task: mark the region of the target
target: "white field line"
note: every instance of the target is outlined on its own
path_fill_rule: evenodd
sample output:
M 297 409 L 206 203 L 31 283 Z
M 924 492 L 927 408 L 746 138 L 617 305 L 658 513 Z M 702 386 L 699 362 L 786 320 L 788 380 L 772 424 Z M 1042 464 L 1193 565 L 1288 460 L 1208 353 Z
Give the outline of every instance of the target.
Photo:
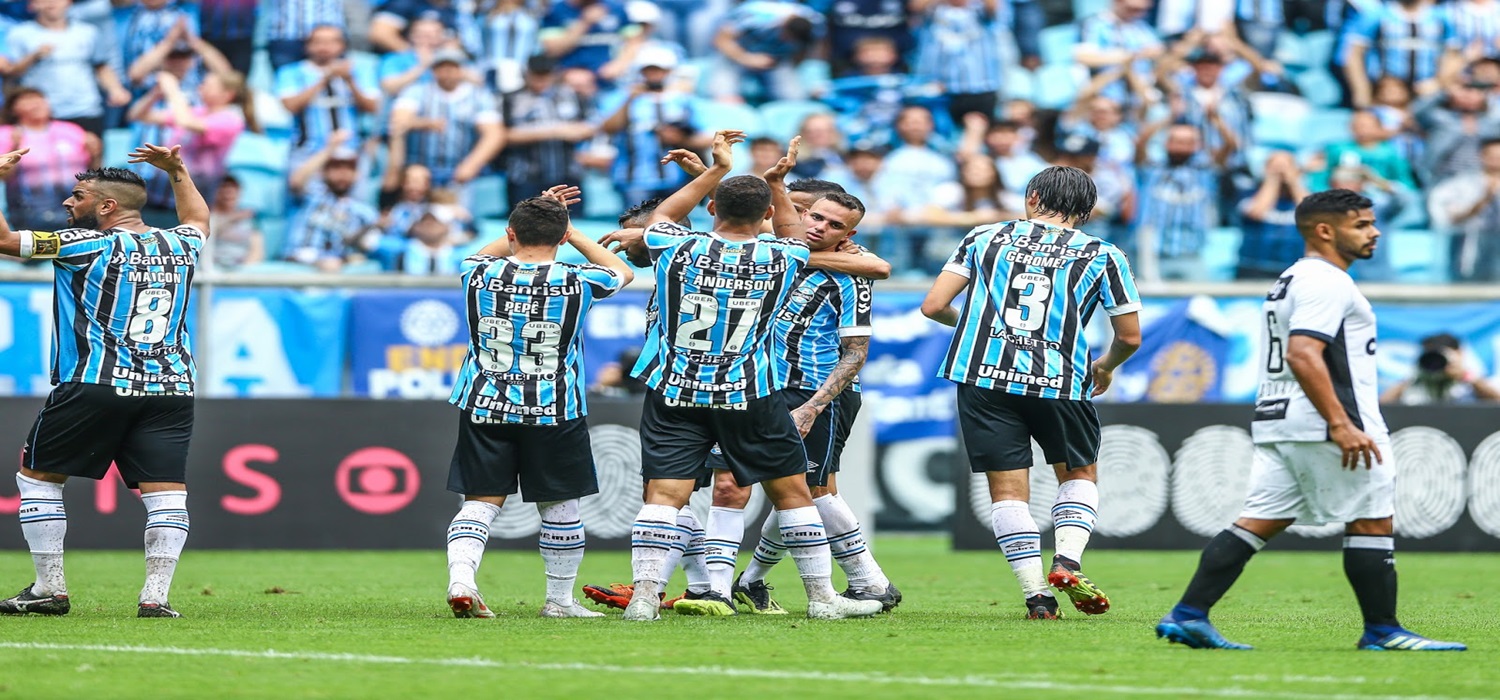
M 859 684 L 988 688 L 1019 690 L 1049 690 L 1140 695 L 1196 696 L 1232 698 L 1281 698 L 1287 700 L 1459 700 L 1443 696 L 1300 693 L 1248 688 L 1099 684 L 1037 680 L 1035 676 L 1012 678 L 990 675 L 941 676 L 915 676 L 857 672 L 824 672 L 703 666 L 691 667 L 629 666 L 583 663 L 539 663 L 499 661 L 481 658 L 433 658 L 318 652 L 297 652 L 157 646 L 66 644 L 39 642 L 0 642 L 0 648 L 36 652 L 57 651 L 274 660 L 316 661 L 337 663 L 480 668 L 533 671 L 674 676 L 698 676 Z M 1363 678 L 1316 677 L 1319 682 L 1365 682 Z M 1273 681 L 1282 679 L 1272 676 L 1236 676 L 1236 680 Z

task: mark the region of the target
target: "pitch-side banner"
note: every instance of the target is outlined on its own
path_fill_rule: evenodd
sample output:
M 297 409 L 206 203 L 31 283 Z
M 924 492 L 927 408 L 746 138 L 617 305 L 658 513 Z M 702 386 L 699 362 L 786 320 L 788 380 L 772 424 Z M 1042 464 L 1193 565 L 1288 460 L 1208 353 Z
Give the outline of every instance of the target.
M 1247 430 L 1253 409 L 1247 405 L 1100 405 L 1104 428 L 1099 464 L 1100 516 L 1090 545 L 1109 548 L 1196 549 L 1237 517 L 1249 488 L 1249 474 L 1254 447 Z M 1397 406 L 1384 412 L 1392 430 L 1392 455 L 1397 470 L 1397 494 L 1394 521 L 1400 549 L 1456 551 L 1500 551 L 1500 408 L 1454 407 L 1416 409 Z M 995 549 L 996 545 L 990 522 L 990 500 L 984 476 L 972 474 L 964 458 L 954 459 L 955 507 L 953 539 L 957 549 Z M 1051 536 L 1051 513 L 1058 481 L 1038 450 L 1030 473 L 1032 514 L 1048 541 Z M 1298 549 L 1329 549 L 1343 532 L 1342 524 L 1296 525 L 1271 546 Z

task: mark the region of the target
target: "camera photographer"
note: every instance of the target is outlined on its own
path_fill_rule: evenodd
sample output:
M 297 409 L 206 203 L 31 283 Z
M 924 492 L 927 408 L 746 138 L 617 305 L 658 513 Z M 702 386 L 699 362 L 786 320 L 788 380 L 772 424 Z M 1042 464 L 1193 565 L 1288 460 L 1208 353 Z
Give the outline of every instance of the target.
M 1500 392 L 1479 375 L 1467 368 L 1465 355 L 1458 338 L 1450 333 L 1440 333 L 1423 338 L 1420 342 L 1421 350 L 1417 360 L 1416 374 L 1410 379 L 1388 389 L 1381 397 L 1381 403 L 1408 405 L 1458 404 L 1500 400 Z

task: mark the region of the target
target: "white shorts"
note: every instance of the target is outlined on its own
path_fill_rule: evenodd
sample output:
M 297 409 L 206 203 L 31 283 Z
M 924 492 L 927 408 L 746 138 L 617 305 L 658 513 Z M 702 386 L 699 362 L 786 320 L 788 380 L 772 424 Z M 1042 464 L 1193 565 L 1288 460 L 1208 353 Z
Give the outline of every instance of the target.
M 1354 520 L 1387 518 L 1394 516 L 1394 493 L 1395 473 L 1394 454 L 1389 441 L 1383 439 L 1376 442 L 1384 461 L 1367 470 L 1362 463 L 1353 471 L 1341 467 L 1341 449 L 1333 442 L 1280 442 L 1256 444 L 1253 461 L 1250 492 L 1240 517 L 1265 520 L 1295 519 L 1300 524 L 1346 523 Z

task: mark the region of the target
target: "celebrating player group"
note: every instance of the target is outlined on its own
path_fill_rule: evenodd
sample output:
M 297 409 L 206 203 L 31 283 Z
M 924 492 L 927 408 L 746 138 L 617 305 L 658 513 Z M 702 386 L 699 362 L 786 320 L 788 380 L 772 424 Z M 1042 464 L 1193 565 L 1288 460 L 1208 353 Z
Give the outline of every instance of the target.
M 840 455 L 861 406 L 858 377 L 870 345 L 872 281 L 890 276 L 890 266 L 852 241 L 867 206 L 833 182 L 785 180 L 796 163 L 798 138 L 779 162 L 760 176 L 727 177 L 742 131 L 719 131 L 707 163 L 687 150 L 663 155 L 694 178 L 669 198 L 637 204 L 620 217 L 620 230 L 595 243 L 574 230 L 567 215 L 580 190 L 562 184 L 514 207 L 505 232 L 462 265 L 470 345 L 452 394 L 460 424 L 447 487 L 464 498 L 447 531 L 448 606 L 457 617 L 493 617 L 475 583 L 490 529 L 506 499 L 518 493 L 539 510 L 546 585 L 545 618 L 604 618 L 573 597 L 586 542 L 579 499 L 599 492 L 589 440 L 581 328 L 592 305 L 633 281 L 632 266 L 652 269 L 644 349 L 630 374 L 648 386 L 641 417 L 643 504 L 631 529 L 631 583 L 583 586 L 587 599 L 624 610 L 625 621 L 658 621 L 664 608 L 686 615 L 786 614 L 764 579 L 788 553 L 804 584 L 809 618 L 867 617 L 897 608 L 903 596 L 872 556 L 859 522 L 837 489 Z M 938 373 L 957 384 L 958 421 L 971 469 L 987 479 L 995 539 L 1020 585 L 1026 618 L 1049 621 L 1062 616 L 1054 589 L 1087 616 L 1106 613 L 1111 600 L 1081 569 L 1101 505 L 1097 480 L 1101 425 L 1092 403 L 1141 342 L 1140 299 L 1126 257 L 1111 243 L 1078 230 L 1096 206 L 1096 185 L 1081 169 L 1052 166 L 1027 184 L 1026 218 L 974 228 L 958 246 L 922 303 L 923 314 L 956 330 Z M 21 525 L 36 567 L 34 581 L 0 605 L 0 613 L 65 615 L 71 606 L 63 573 L 64 484 L 70 475 L 102 479 L 112 461 L 145 502 L 146 582 L 139 599 L 139 617 L 178 617 L 167 596 L 188 531 L 186 456 L 192 429 L 194 369 L 185 321 L 194 269 L 208 232 L 208 211 L 176 149 L 145 144 L 131 155 L 171 175 L 181 226 L 164 231 L 141 223 L 145 186 L 133 172 L 109 168 L 82 173 L 66 207 L 72 228 L 57 232 L 13 231 L 0 217 L 0 254 L 54 260 L 56 311 L 52 393 L 28 434 L 19 475 Z M 1379 237 L 1369 200 L 1343 189 L 1310 195 L 1295 211 L 1308 255 L 1285 272 L 1265 298 L 1267 360 L 1255 412 L 1252 490 L 1240 518 L 1210 542 L 1182 600 L 1156 625 L 1157 636 L 1194 648 L 1249 649 L 1222 636 L 1207 617 L 1256 551 L 1293 523 L 1345 522 L 1344 566 L 1365 621 L 1360 649 L 1463 650 L 1465 645 L 1423 638 L 1398 624 L 1393 550 L 1394 466 L 1375 391 L 1375 318 L 1346 269 L 1371 255 Z M 1056 553 L 1044 566 L 1040 527 L 1030 514 L 1033 442 L 1059 479 L 1051 514 Z M 747 568 L 735 575 L 750 489 L 758 484 L 773 505 Z M 1085 341 L 1084 326 L 1099 309 L 1108 316 L 1114 340 L 1097 356 Z M 713 508 L 705 526 L 686 505 L 695 489 L 713 488 Z M 688 214 L 707 197 L 712 230 L 693 231 Z M 669 599 L 664 586 L 680 564 L 688 590 Z M 585 265 L 556 260 L 564 244 L 577 248 Z M 27 153 L 0 154 L 0 179 Z M 836 561 L 849 583 L 840 594 L 831 581 Z

